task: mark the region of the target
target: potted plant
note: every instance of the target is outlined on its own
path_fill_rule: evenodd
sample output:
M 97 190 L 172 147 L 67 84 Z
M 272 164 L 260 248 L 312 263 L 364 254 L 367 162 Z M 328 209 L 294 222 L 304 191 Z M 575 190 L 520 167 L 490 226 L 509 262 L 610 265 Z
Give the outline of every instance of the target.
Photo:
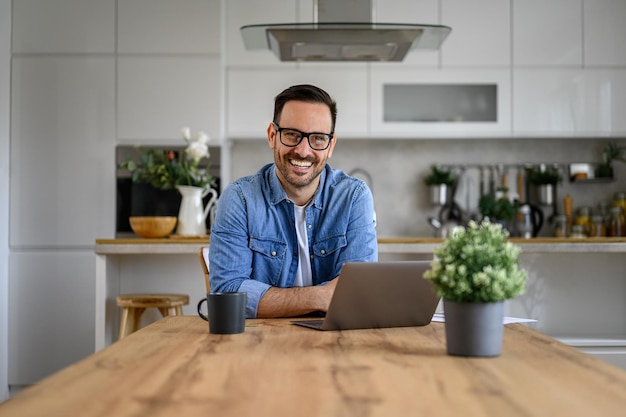
M 471 220 L 466 228 L 456 228 L 440 247 L 434 249 L 435 259 L 431 263 L 431 268 L 424 273 L 424 278 L 432 282 L 438 295 L 444 299 L 445 323 L 448 353 L 452 355 L 473 356 L 497 356 L 501 354 L 503 323 L 504 301 L 523 293 L 525 289 L 527 272 L 519 268 L 519 255 L 522 249 L 507 241 L 509 233 L 499 225 L 485 221 L 480 224 Z
M 613 142 L 609 142 L 605 148 L 603 152 L 603 162 L 596 167 L 595 172 L 595 177 L 600 178 L 613 178 L 613 169 L 612 162 L 617 161 L 626 162 L 626 147 L 621 147 Z
M 530 172 L 530 178 L 529 176 L 530 183 L 537 187 L 538 191 L 538 199 L 540 204 L 548 206 L 553 204 L 554 200 L 553 195 L 554 197 L 555 188 L 557 184 L 561 183 L 562 177 L 557 166 L 545 167 L 545 165 L 540 165 L 539 167 L 533 168 Z
M 508 190 L 505 188 L 500 188 L 496 194 L 484 194 L 479 200 L 479 209 L 483 219 L 495 223 L 499 223 L 506 229 L 508 229 L 511 221 L 513 220 L 515 212 L 515 208 L 513 204 L 505 195 Z
M 444 168 L 432 164 L 430 173 L 424 178 L 424 183 L 429 187 L 430 193 L 430 200 L 432 204 L 439 205 L 445 205 L 452 194 L 452 188 L 456 184 L 457 178 L 450 169 Z
M 205 132 L 199 132 L 192 137 L 189 128 L 185 127 L 181 132 L 187 146 L 183 151 L 179 152 L 157 149 L 138 148 L 141 152 L 138 163 L 128 157 L 119 167 L 129 169 L 133 183 L 148 185 L 152 188 L 164 192 L 175 190 L 178 204 L 178 216 L 177 233 L 181 235 L 204 235 L 206 231 L 206 219 L 211 205 L 215 204 L 217 199 L 217 192 L 210 187 L 215 186 L 215 181 L 208 171 L 208 166 L 202 169 L 199 162 L 210 156 L 208 144 L 209 138 Z M 203 208 L 202 199 L 210 195 L 211 197 L 207 205 Z M 170 202 L 174 200 L 170 194 L 166 197 Z

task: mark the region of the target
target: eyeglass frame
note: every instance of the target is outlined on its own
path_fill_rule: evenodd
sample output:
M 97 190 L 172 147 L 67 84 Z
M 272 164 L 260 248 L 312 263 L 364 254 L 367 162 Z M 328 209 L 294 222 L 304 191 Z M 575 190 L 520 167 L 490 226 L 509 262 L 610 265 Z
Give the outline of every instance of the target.
M 273 125 L 279 136 L 279 140 L 282 145 L 289 147 L 298 147 L 305 137 L 310 148 L 316 151 L 322 151 L 328 149 L 331 143 L 334 136 L 334 130 L 329 133 L 319 132 L 303 132 L 297 129 L 293 128 L 288 128 L 280 127 L 276 122 L 272 122 Z M 321 149 L 313 147 L 310 141 L 310 135 L 314 134 L 328 136 L 329 138 L 327 145 Z M 297 143 L 292 145 L 284 143 L 282 140 L 282 131 L 286 130 L 294 131 L 299 133 L 300 137 Z

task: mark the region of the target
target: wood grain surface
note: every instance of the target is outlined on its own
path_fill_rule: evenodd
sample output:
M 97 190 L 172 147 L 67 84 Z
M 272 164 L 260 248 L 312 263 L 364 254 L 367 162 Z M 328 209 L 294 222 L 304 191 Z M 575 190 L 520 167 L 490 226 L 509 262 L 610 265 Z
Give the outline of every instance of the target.
M 474 358 L 454 357 L 446 354 L 444 325 L 440 323 L 419 327 L 322 332 L 296 326 L 285 319 L 248 320 L 245 333 L 234 335 L 211 335 L 206 322 L 196 316 L 165 318 L 42 381 L 0 405 L 0 416 L 181 416 L 466 416 L 623 416 L 626 409 L 626 372 L 600 361 L 520 324 L 505 326 L 503 354 L 496 358 Z

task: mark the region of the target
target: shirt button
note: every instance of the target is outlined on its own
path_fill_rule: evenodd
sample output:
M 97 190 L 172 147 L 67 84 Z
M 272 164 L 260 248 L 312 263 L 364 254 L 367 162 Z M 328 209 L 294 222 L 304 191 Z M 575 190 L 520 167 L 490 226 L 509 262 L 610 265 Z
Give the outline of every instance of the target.
M 310 259 L 313 259 L 313 255 L 310 255 Z
M 312 226 L 310 223 L 308 226 L 308 229 L 311 229 L 312 227 Z
M 321 250 L 321 253 L 322 255 L 326 253 L 325 250 Z
M 272 251 L 271 254 L 272 256 L 276 256 L 276 252 L 274 251 Z

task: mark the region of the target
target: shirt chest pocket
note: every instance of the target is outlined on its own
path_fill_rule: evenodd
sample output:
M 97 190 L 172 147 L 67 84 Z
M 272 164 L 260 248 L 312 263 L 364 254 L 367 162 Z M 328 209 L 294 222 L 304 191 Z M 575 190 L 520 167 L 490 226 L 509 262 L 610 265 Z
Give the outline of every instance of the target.
M 314 255 L 320 257 L 324 257 L 331 256 L 335 254 L 341 249 L 347 246 L 347 240 L 345 235 L 338 235 L 340 236 L 335 236 L 318 241 L 313 244 L 313 249 Z
M 253 254 L 253 275 L 254 279 L 275 286 L 280 286 L 280 279 L 285 260 L 285 256 L 287 248 L 287 243 L 274 240 L 267 240 L 254 238 L 249 241 L 249 247 Z

